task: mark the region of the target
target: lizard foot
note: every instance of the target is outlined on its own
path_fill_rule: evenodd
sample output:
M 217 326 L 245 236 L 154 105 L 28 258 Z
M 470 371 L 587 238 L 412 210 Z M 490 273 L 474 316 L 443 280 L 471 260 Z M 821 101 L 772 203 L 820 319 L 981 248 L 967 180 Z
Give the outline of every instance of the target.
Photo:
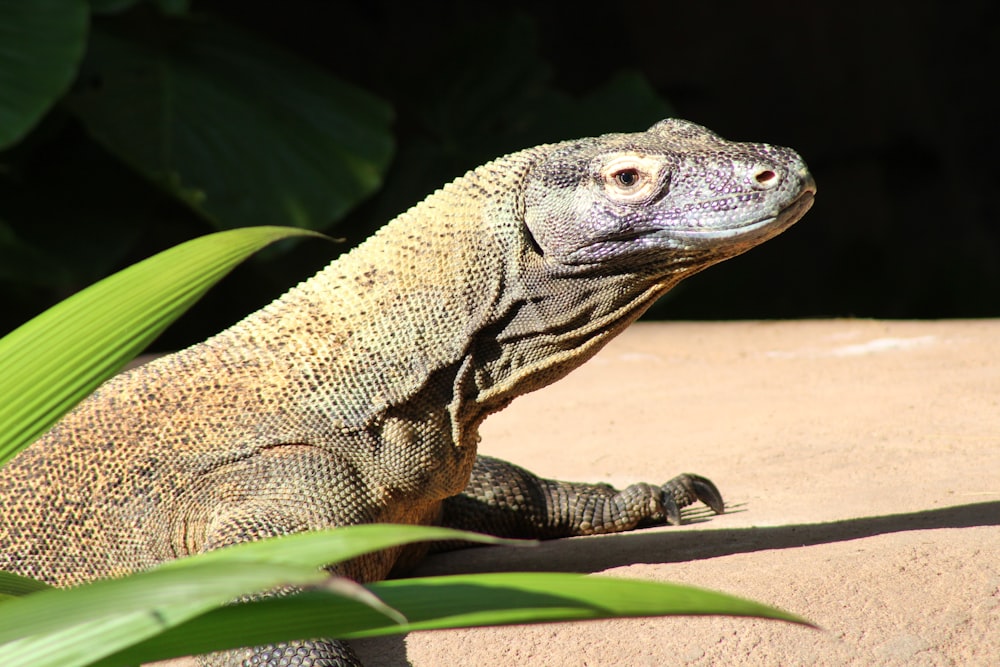
M 716 514 L 722 514 L 725 510 L 725 505 L 721 494 L 716 486 L 708 478 L 688 473 L 679 475 L 662 485 L 661 490 L 661 501 L 666 522 L 670 525 L 681 525 L 680 509 L 700 500 Z

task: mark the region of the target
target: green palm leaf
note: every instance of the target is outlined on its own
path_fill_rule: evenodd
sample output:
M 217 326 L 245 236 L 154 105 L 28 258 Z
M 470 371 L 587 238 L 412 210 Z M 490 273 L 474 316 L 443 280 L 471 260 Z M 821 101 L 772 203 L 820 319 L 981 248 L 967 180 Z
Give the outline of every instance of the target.
M 258 227 L 217 233 L 184 243 L 127 268 L 67 299 L 0 339 L 0 465 L 50 427 L 62 415 L 135 356 L 206 291 L 247 256 L 271 242 L 297 235 L 318 235 L 301 229 Z

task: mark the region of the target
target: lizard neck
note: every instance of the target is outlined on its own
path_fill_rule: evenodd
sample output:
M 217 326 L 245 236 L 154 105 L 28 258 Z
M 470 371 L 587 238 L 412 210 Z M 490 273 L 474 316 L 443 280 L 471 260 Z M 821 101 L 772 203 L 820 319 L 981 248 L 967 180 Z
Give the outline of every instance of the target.
M 225 367 L 252 368 L 250 372 L 289 379 L 297 405 L 288 407 L 289 415 L 315 415 L 316 419 L 353 431 L 372 429 L 391 412 L 412 401 L 425 402 L 424 411 L 453 403 L 454 377 L 463 366 L 476 333 L 487 326 L 495 305 L 503 297 L 505 259 L 489 221 L 513 216 L 521 183 L 533 159 L 530 150 L 489 163 L 445 187 L 383 227 L 376 234 L 274 302 L 205 343 L 214 354 L 227 357 Z M 304 430 L 323 429 L 311 420 Z
M 510 283 L 519 287 L 506 291 L 489 325 L 477 337 L 470 351 L 471 367 L 475 369 L 474 382 L 466 393 L 466 420 L 477 424 L 491 413 L 503 408 L 518 396 L 546 386 L 560 379 L 592 357 L 682 278 L 681 271 L 672 276 L 625 273 L 618 275 L 586 276 L 555 275 L 545 267 L 543 258 L 530 254 L 523 257 L 517 271 L 517 278 Z

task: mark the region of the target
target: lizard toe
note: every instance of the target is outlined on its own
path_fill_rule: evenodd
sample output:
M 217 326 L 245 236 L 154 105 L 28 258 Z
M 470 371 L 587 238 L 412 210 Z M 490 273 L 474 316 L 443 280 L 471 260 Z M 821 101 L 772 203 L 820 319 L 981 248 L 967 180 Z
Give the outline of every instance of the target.
M 722 514 L 725 510 L 725 504 L 721 494 L 715 484 L 705 477 L 689 473 L 684 473 L 670 480 L 662 487 L 664 496 L 670 496 L 675 502 L 678 507 L 685 507 L 699 501 L 704 502 L 715 514 Z
M 667 525 L 676 526 L 681 525 L 681 519 L 680 508 L 672 493 L 665 489 L 661 493 L 660 501 L 664 518 Z

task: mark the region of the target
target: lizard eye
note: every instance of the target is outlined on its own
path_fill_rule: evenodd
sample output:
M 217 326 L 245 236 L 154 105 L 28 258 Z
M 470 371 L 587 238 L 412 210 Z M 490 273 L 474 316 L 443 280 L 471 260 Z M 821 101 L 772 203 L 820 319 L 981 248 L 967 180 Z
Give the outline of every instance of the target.
M 618 156 L 602 164 L 598 179 L 602 181 L 605 194 L 613 200 L 628 204 L 642 202 L 655 195 L 663 184 L 663 162 L 653 157 L 632 154 Z
M 640 174 L 637 169 L 631 168 L 633 169 L 624 169 L 617 172 L 613 175 L 613 177 L 617 185 L 624 189 L 631 189 L 637 186 L 640 180 Z

